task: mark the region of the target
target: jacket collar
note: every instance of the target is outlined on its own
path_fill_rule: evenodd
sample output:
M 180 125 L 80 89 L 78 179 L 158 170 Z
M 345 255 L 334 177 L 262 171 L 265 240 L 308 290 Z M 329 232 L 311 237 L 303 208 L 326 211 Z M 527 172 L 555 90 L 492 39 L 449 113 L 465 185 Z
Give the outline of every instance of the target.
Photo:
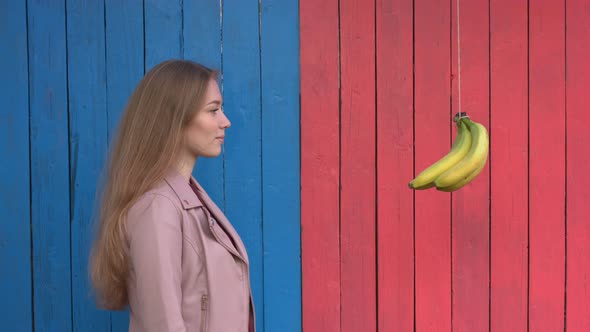
M 176 170 L 172 169 L 165 175 L 164 179 L 177 195 L 184 209 L 186 210 L 202 206 L 201 202 L 195 194 L 190 186 L 189 182 Z
M 234 227 L 229 221 L 225 215 L 213 201 L 208 195 L 203 188 L 194 177 L 191 176 L 191 180 L 196 186 L 204 205 L 217 221 L 217 222 L 221 224 L 230 237 L 233 239 L 237 246 L 236 248 L 245 262 L 249 264 L 248 260 L 248 256 L 246 251 L 245 246 Z
M 198 207 L 205 207 L 224 228 L 227 231 L 238 247 L 238 251 L 246 263 L 248 265 L 248 256 L 243 243 L 237 233 L 237 232 L 225 215 L 212 200 L 194 177 L 192 175 L 190 180 L 195 184 L 202 201 L 196 196 L 188 181 L 177 170 L 172 169 L 165 175 L 164 179 L 178 196 L 184 209 L 187 210 Z

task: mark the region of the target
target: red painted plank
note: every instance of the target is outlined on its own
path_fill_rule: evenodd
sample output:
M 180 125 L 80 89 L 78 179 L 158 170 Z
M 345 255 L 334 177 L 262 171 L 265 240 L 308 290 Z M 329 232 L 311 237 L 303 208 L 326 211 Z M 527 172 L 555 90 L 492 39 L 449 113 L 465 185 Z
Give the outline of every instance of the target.
M 377 0 L 376 4 L 377 112 L 377 168 L 378 188 L 377 192 L 378 206 L 377 242 L 378 258 L 378 323 L 379 331 L 413 331 L 414 323 L 413 227 L 413 194 L 407 187 L 407 183 L 413 176 L 413 43 L 412 36 L 413 22 L 412 1 Z
M 491 16 L 490 26 L 491 30 L 491 126 L 490 130 L 491 140 L 490 152 L 492 221 L 491 226 L 491 332 L 527 332 L 528 243 L 528 156 L 527 117 L 528 113 L 527 38 L 527 0 L 492 0 L 490 4 Z
M 450 88 L 450 2 L 445 0 L 415 0 L 415 46 L 415 146 L 415 175 L 440 158 L 449 151 L 451 145 Z M 451 264 L 450 195 L 436 190 L 415 191 L 415 280 L 416 332 L 431 331 L 445 332 L 451 330 Z
M 489 324 L 489 162 L 480 174 L 471 183 L 452 195 L 452 284 L 453 294 L 452 305 L 453 319 L 452 324 L 454 332 L 487 331 Z M 453 96 L 452 115 L 460 111 L 466 112 L 471 119 L 489 128 L 489 9 L 487 0 L 459 1 L 459 8 L 456 0 L 452 0 L 451 7 L 453 14 L 451 29 L 452 48 Z M 459 78 L 461 84 L 459 89 Z
M 588 88 L 590 84 L 590 43 L 590 0 L 570 0 L 566 2 L 567 32 L 567 57 L 566 61 L 567 75 L 567 84 L 566 88 L 567 100 L 566 110 L 567 114 L 567 284 L 567 301 L 566 332 L 583 332 L 590 331 L 590 225 L 588 221 L 588 203 L 590 199 L 590 177 L 588 173 L 588 166 L 590 162 L 590 155 L 588 145 L 590 138 L 590 132 L 587 128 L 590 118 L 588 111 Z
M 338 4 L 338 0 L 325 1 L 301 0 L 300 5 L 301 134 L 301 215 L 302 257 L 302 323 L 304 331 L 340 331 L 340 277 L 339 226 L 339 131 Z
M 529 198 L 530 218 L 529 222 L 530 248 L 529 331 L 563 331 L 564 327 L 565 243 L 565 83 L 565 42 L 564 1 L 538 0 L 529 2 L 529 129 L 530 133 Z
M 341 231 L 341 299 L 342 303 L 341 320 L 341 331 L 374 331 L 376 327 L 376 298 L 375 205 L 376 194 L 375 145 L 375 19 L 374 3 L 363 0 L 340 0 L 341 86 Z

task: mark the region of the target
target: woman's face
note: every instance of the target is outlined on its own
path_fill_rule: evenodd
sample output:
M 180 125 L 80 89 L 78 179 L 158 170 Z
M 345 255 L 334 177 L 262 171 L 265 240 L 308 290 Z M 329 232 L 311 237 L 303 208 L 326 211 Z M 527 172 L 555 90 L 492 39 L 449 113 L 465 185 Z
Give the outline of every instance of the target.
M 217 157 L 221 152 L 221 145 L 224 143 L 225 131 L 231 124 L 225 115 L 222 108 L 222 98 L 218 84 L 215 80 L 211 79 L 209 82 L 206 94 L 204 99 L 205 105 L 197 111 L 187 126 L 185 136 L 185 148 L 190 155 L 195 158 L 200 156 L 205 157 Z

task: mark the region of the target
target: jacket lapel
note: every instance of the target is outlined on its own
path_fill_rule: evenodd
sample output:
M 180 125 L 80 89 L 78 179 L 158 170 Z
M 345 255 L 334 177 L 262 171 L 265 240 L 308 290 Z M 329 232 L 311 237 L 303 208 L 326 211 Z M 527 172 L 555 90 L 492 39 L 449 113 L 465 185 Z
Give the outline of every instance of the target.
M 192 181 L 195 183 L 200 196 L 204 204 L 216 220 L 224 229 L 235 243 L 238 251 L 244 259 L 247 264 L 249 264 L 248 259 L 247 252 L 243 243 L 237 232 L 224 214 L 212 200 L 194 177 L 191 177 Z
M 238 256 L 239 256 L 249 265 L 247 253 L 244 245 L 234 228 L 224 214 L 211 199 L 195 178 L 191 176 L 191 181 L 195 184 L 201 200 L 196 196 L 189 182 L 177 170 L 172 169 L 165 175 L 164 179 L 170 186 L 177 195 L 184 209 L 187 210 L 205 205 L 205 206 L 221 226 L 212 225 L 208 223 L 218 240 L 234 254 L 235 250 L 232 250 L 233 246 L 231 240 L 235 243 Z M 216 232 L 216 227 L 223 227 L 226 233 Z

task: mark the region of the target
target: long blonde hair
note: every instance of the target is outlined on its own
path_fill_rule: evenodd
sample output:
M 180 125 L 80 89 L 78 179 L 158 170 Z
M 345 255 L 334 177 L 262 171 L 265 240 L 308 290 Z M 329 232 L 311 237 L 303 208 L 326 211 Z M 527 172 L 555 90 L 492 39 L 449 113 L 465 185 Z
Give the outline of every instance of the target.
M 149 71 L 140 82 L 131 96 L 121 119 L 106 165 L 103 183 L 99 185 L 98 197 L 100 205 L 97 211 L 97 233 L 91 253 L 89 270 L 91 282 L 96 293 L 98 306 L 112 310 L 120 310 L 128 304 L 127 283 L 129 272 L 129 261 L 125 227 L 126 213 L 142 194 L 146 192 L 162 179 L 169 168 L 173 167 L 179 152 L 182 147 L 184 128 L 194 114 L 202 106 L 209 80 L 217 78 L 217 72 L 197 63 L 184 60 L 169 60 L 159 64 Z

